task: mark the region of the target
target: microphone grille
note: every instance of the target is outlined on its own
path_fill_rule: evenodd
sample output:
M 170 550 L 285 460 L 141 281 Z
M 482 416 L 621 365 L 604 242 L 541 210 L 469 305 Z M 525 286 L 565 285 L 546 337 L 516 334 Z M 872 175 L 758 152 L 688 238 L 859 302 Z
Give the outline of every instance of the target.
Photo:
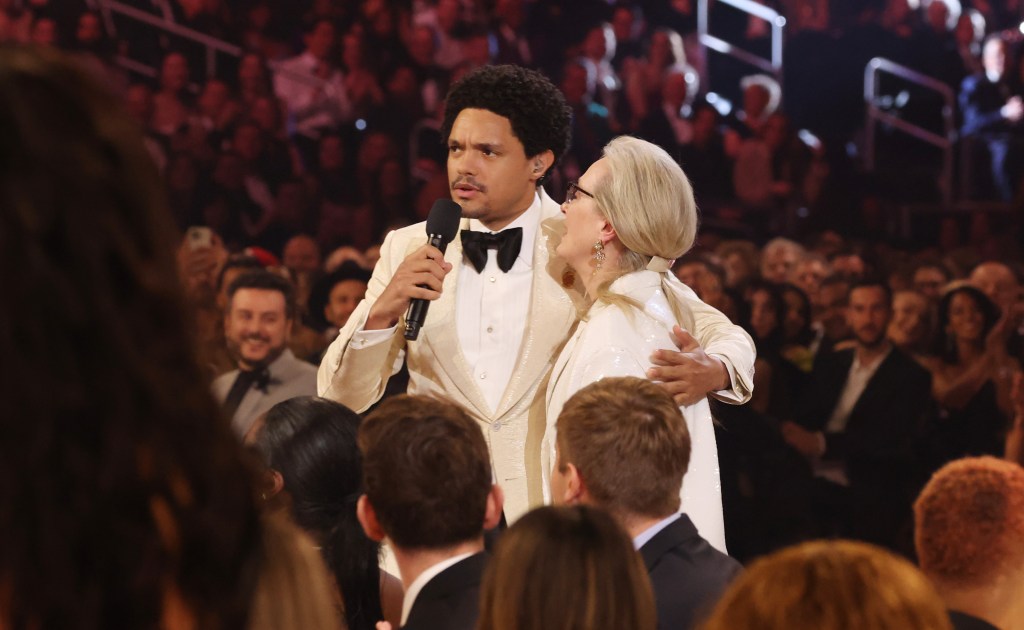
M 452 241 L 458 231 L 461 217 L 461 206 L 450 199 L 438 199 L 433 204 L 426 221 L 426 231 L 428 235 L 440 235 L 446 243 Z

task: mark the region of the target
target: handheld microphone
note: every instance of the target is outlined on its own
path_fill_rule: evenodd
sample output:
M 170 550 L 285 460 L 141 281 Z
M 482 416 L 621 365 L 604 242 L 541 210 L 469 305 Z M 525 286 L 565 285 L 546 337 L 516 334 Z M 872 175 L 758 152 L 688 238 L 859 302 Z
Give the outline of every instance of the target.
M 461 207 L 450 199 L 438 199 L 434 203 L 429 213 L 426 223 L 426 231 L 430 245 L 435 247 L 444 253 L 449 242 L 453 240 L 458 230 L 461 217 Z M 410 302 L 406 317 L 404 337 L 408 340 L 416 340 L 427 314 L 430 301 L 422 298 L 414 298 Z

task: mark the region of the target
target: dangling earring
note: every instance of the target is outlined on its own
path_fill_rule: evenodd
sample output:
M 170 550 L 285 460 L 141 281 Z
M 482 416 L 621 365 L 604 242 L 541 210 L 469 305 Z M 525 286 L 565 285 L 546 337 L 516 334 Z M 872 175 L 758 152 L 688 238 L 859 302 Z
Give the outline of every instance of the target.
M 601 269 L 606 257 L 604 250 L 604 246 L 601 240 L 597 240 L 593 246 L 593 258 L 595 262 L 595 267 L 594 271 L 596 272 Z

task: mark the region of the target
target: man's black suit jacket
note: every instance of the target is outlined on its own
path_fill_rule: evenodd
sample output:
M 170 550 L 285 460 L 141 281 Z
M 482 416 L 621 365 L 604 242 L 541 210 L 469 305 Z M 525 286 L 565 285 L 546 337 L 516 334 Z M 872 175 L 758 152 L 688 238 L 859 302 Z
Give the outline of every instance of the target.
M 479 602 L 482 577 L 488 558 L 487 554 L 481 552 L 464 559 L 441 572 L 424 585 L 418 594 L 403 628 L 407 630 L 474 630 L 479 616 Z
M 797 407 L 796 420 L 808 429 L 825 433 L 826 450 L 822 460 L 840 463 L 846 472 L 851 496 L 851 535 L 874 542 L 893 545 L 886 537 L 894 534 L 893 530 L 904 526 L 919 475 L 917 454 L 927 418 L 933 409 L 930 373 L 901 351 L 893 348 L 877 369 L 854 406 L 844 430 L 839 432 L 826 432 L 826 425 L 842 393 L 854 358 L 854 349 L 819 355 L 812 372 L 810 386 Z
M 657 534 L 640 549 L 655 595 L 659 629 L 687 629 L 692 627 L 707 614 L 742 568 L 736 560 L 718 551 L 700 536 L 688 516 L 684 514 Z
M 981 135 L 1008 134 L 1012 131 L 1010 123 L 999 112 L 1013 93 L 1005 82 L 993 83 L 983 74 L 969 76 L 963 80 L 958 98 L 963 120 L 961 131 L 963 135 Z

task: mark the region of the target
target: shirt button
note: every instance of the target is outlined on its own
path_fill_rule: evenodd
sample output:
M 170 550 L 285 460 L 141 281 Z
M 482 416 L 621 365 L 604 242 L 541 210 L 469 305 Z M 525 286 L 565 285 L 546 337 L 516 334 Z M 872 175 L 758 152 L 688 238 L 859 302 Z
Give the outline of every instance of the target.
M 489 279 L 490 282 L 492 283 L 496 282 L 496 277 L 492 276 Z
M 498 430 L 499 432 L 502 427 L 502 423 L 500 422 L 493 422 L 491 426 L 493 431 L 497 432 Z
M 493 326 L 488 326 L 486 330 L 488 333 L 492 333 L 494 329 L 493 330 Z
M 484 372 L 480 374 L 480 379 L 485 379 L 487 378 L 487 374 L 488 373 Z

